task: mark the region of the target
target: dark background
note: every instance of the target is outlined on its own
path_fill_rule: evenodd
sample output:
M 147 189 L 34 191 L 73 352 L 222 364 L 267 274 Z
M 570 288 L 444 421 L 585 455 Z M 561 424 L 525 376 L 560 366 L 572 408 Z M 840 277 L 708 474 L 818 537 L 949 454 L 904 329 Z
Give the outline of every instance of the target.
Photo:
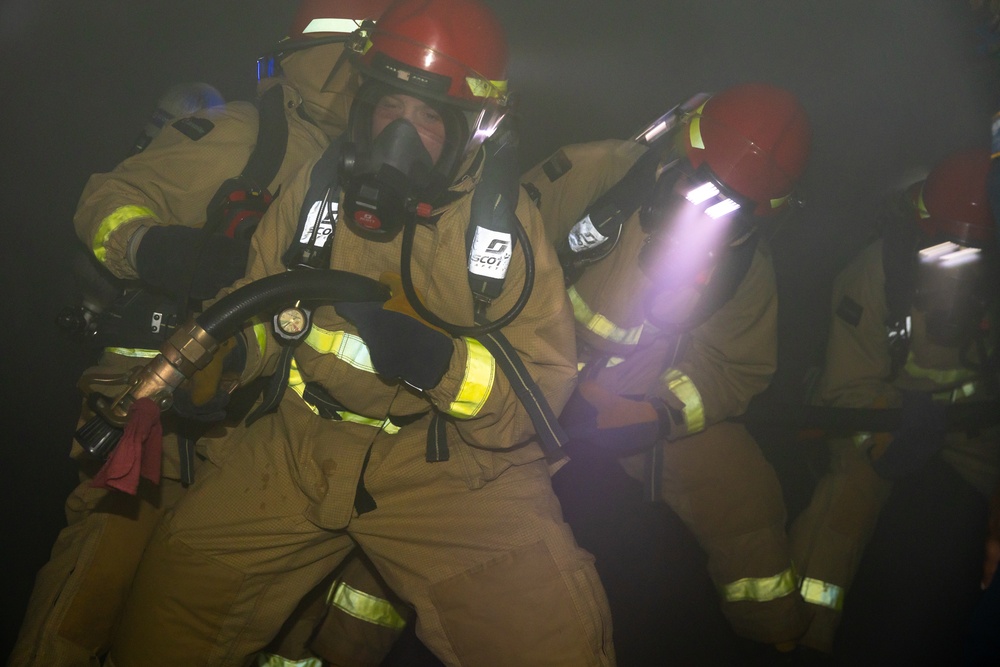
M 697 92 L 719 90 L 737 83 L 764 79 L 797 93 L 813 123 L 814 144 L 802 191 L 807 207 L 794 226 L 785 226 L 774 239 L 782 302 L 779 372 L 770 394 L 795 401 L 803 373 L 822 350 L 829 279 L 871 230 L 872 213 L 887 191 L 921 178 L 935 162 L 956 149 L 988 145 L 990 117 L 1000 103 L 1000 65 L 984 51 L 984 15 L 963 0 L 491 0 L 508 31 L 511 54 L 510 78 L 523 114 L 522 161 L 526 168 L 565 143 L 628 135 L 670 107 Z M 109 170 L 123 157 L 164 91 L 175 82 L 204 81 L 215 85 L 228 100 L 253 98 L 255 57 L 283 35 L 295 10 L 295 0 L 5 0 L 0 6 L 0 211 L 4 250 L 0 264 L 3 312 L 3 434 L 0 441 L 0 548 L 4 567 L 0 582 L 0 655 L 7 655 L 36 572 L 63 522 L 61 506 L 76 477 L 66 456 L 79 405 L 73 384 L 90 360 L 79 346 L 61 337 L 53 322 L 58 310 L 79 300 L 69 267 L 77 242 L 70 223 L 79 193 L 90 173 Z M 687 536 L 666 517 L 657 516 L 652 539 L 682 546 Z M 897 520 L 904 536 L 914 515 L 901 508 Z M 912 510 L 919 498 L 898 504 Z M 697 565 L 695 549 L 684 556 Z M 900 539 L 885 538 L 899 550 Z

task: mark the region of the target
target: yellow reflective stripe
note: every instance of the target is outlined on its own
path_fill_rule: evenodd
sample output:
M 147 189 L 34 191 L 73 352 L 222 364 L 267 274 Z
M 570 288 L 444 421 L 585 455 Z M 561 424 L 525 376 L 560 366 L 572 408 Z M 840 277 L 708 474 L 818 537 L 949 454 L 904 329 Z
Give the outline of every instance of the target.
M 912 351 L 908 356 L 904 369 L 911 377 L 929 379 L 940 384 L 954 384 L 970 378 L 974 376 L 976 372 L 965 369 L 956 369 L 944 370 L 926 369 L 919 366 L 914 360 Z
M 918 215 L 921 219 L 925 219 L 931 217 L 926 207 L 923 196 L 923 187 L 921 187 L 916 199 L 915 205 L 916 211 Z
M 706 149 L 700 128 L 700 120 L 706 103 L 703 103 L 692 115 L 689 125 L 689 139 L 692 147 L 698 149 Z
M 106 256 L 105 244 L 113 231 L 122 225 L 133 220 L 144 218 L 149 218 L 159 222 L 159 220 L 152 210 L 141 206 L 130 205 L 120 207 L 102 220 L 94 236 L 92 243 L 92 249 L 95 257 L 104 264 Z
M 483 345 L 473 338 L 463 337 L 467 350 L 467 357 L 464 375 L 457 396 L 447 409 L 448 414 L 460 418 L 469 418 L 475 416 L 482 408 L 489 396 L 494 383 L 496 367 L 495 359 Z
M 369 594 L 351 587 L 342 581 L 337 581 L 328 594 L 328 604 L 354 617 L 366 622 L 397 630 L 406 628 L 406 621 L 395 609 L 389 601 Z
M 308 658 L 300 660 L 292 660 L 275 654 L 265 653 L 259 653 L 257 657 L 256 667 L 323 667 L 323 660 L 319 658 Z
M 803 599 L 808 603 L 829 608 L 838 611 L 842 609 L 844 596 L 844 588 L 830 583 L 815 579 L 807 578 L 803 578 L 800 587 L 800 592 Z
M 731 602 L 740 601 L 749 601 L 764 602 L 776 599 L 795 592 L 796 588 L 796 578 L 793 570 L 790 568 L 774 576 L 761 578 L 746 578 L 721 586 L 721 592 L 724 600 Z
M 683 413 L 687 428 L 685 433 L 690 434 L 696 433 L 704 429 L 705 421 L 704 406 L 699 392 L 690 378 L 678 370 L 671 368 L 660 378 L 668 389 L 684 403 Z
M 110 347 L 104 348 L 106 352 L 125 357 L 138 358 L 154 358 L 159 354 L 159 350 L 155 350 L 136 348 Z
M 399 432 L 400 427 L 392 423 L 389 419 L 381 420 L 365 417 L 356 413 L 345 411 L 336 411 L 343 421 L 377 428 L 390 435 L 394 435 Z M 317 409 L 306 401 L 307 406 L 318 414 Z
M 790 195 L 786 195 L 780 198 L 770 199 L 770 205 L 772 209 L 777 209 L 784 205 L 788 199 L 789 199 Z
M 266 354 L 268 334 L 266 327 L 256 316 L 251 320 L 253 323 L 253 331 L 255 336 L 259 351 L 262 357 Z
M 625 345 L 636 345 L 642 332 L 642 325 L 628 329 L 620 328 L 607 318 L 599 313 L 594 312 L 585 301 L 573 285 L 567 291 L 573 308 L 575 320 L 588 330 L 606 340 Z
M 367 417 L 346 410 L 337 412 L 343 421 L 374 427 L 380 429 L 388 434 L 393 435 L 399 432 L 400 427 L 391 422 L 389 418 L 382 420 Z M 293 358 L 289 373 L 288 386 L 296 392 L 310 410 L 319 415 L 319 409 L 304 398 L 306 384 L 302 377 Z
M 474 96 L 484 98 L 498 98 L 507 94 L 507 81 L 503 80 L 488 80 L 476 77 L 466 77 L 467 85 Z
M 342 331 L 331 332 L 313 325 L 305 340 L 306 344 L 321 354 L 332 354 L 359 370 L 375 373 L 370 357 L 369 351 L 363 340 L 358 336 Z

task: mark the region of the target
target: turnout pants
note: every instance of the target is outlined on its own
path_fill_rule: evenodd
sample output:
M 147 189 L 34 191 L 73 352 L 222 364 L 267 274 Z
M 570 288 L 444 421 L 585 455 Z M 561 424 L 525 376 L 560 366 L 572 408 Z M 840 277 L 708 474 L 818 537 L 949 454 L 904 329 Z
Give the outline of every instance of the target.
M 185 490 L 178 481 L 166 479 L 157 487 L 143 480 L 137 497 L 95 488 L 86 479 L 74 490 L 66 502 L 67 526 L 58 534 L 49 560 L 38 572 L 18 639 L 9 659 L 10 667 L 99 667 L 101 655 L 109 648 L 112 633 L 118 620 L 134 573 L 146 544 L 164 510 L 175 503 Z
M 272 638 L 300 599 L 356 548 L 361 548 L 394 592 L 417 610 L 417 636 L 446 664 L 479 667 L 521 665 L 614 665 L 610 612 L 590 555 L 578 547 L 561 515 L 544 460 L 509 468 L 480 488 L 470 489 L 466 474 L 467 457 L 453 450 L 451 460 L 431 464 L 425 461 L 424 433 L 377 436 L 363 482 L 378 508 L 359 515 L 355 511 L 345 527 L 320 526 L 306 518 L 311 501 L 303 491 L 295 471 L 304 461 L 280 443 L 279 415 L 270 415 L 243 432 L 223 467 L 204 475 L 159 526 L 141 563 L 107 664 L 113 667 L 150 667 L 184 665 L 241 666 Z
M 719 591 L 723 612 L 737 634 L 750 640 L 774 644 L 793 641 L 803 633 L 807 624 L 806 608 L 798 593 L 785 527 L 786 515 L 781 489 L 775 474 L 752 437 L 742 425 L 724 422 L 711 426 L 701 433 L 659 445 L 662 465 L 650 466 L 647 454 L 622 459 L 626 471 L 635 478 L 659 488 L 661 497 L 690 528 L 707 554 L 709 574 Z
M 794 522 L 791 537 L 794 560 L 802 575 L 801 593 L 811 609 L 812 621 L 801 643 L 821 651 L 831 651 L 840 620 L 844 601 L 892 486 L 890 482 L 875 475 L 865 451 L 846 438 L 830 442 L 830 469 L 818 484 L 810 504 Z M 971 439 L 960 433 L 950 433 L 941 456 L 970 484 L 987 498 L 996 484 L 1000 451 L 1000 429 L 992 428 Z

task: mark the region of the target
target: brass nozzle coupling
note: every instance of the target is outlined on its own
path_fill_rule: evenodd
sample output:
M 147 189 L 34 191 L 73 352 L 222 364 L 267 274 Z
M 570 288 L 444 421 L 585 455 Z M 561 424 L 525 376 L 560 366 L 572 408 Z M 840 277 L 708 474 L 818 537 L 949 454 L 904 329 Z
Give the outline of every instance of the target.
M 110 401 L 101 396 L 92 401 L 92 408 L 114 426 L 124 427 L 129 409 L 133 403 L 141 398 L 151 398 L 162 411 L 169 409 L 173 401 L 172 392 L 183 382 L 208 364 L 219 346 L 216 340 L 193 320 L 177 329 L 160 349 L 160 353 L 149 363 L 136 369 L 127 380 L 127 389 Z

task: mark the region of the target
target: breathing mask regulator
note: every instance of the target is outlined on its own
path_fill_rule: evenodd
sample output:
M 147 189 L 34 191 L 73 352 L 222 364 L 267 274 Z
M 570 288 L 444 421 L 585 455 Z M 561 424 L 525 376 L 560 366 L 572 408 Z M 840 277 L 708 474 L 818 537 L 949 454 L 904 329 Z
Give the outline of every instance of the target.
M 357 144 L 348 144 L 344 148 L 341 164 L 341 178 L 344 185 L 344 201 L 345 221 L 348 227 L 361 236 L 370 240 L 391 240 L 402 230 L 405 223 L 418 217 L 429 221 L 432 207 L 429 201 L 435 190 L 441 191 L 440 180 L 434 177 L 434 164 L 415 127 L 407 120 L 400 118 L 389 123 L 372 142 L 370 151 L 358 156 Z

